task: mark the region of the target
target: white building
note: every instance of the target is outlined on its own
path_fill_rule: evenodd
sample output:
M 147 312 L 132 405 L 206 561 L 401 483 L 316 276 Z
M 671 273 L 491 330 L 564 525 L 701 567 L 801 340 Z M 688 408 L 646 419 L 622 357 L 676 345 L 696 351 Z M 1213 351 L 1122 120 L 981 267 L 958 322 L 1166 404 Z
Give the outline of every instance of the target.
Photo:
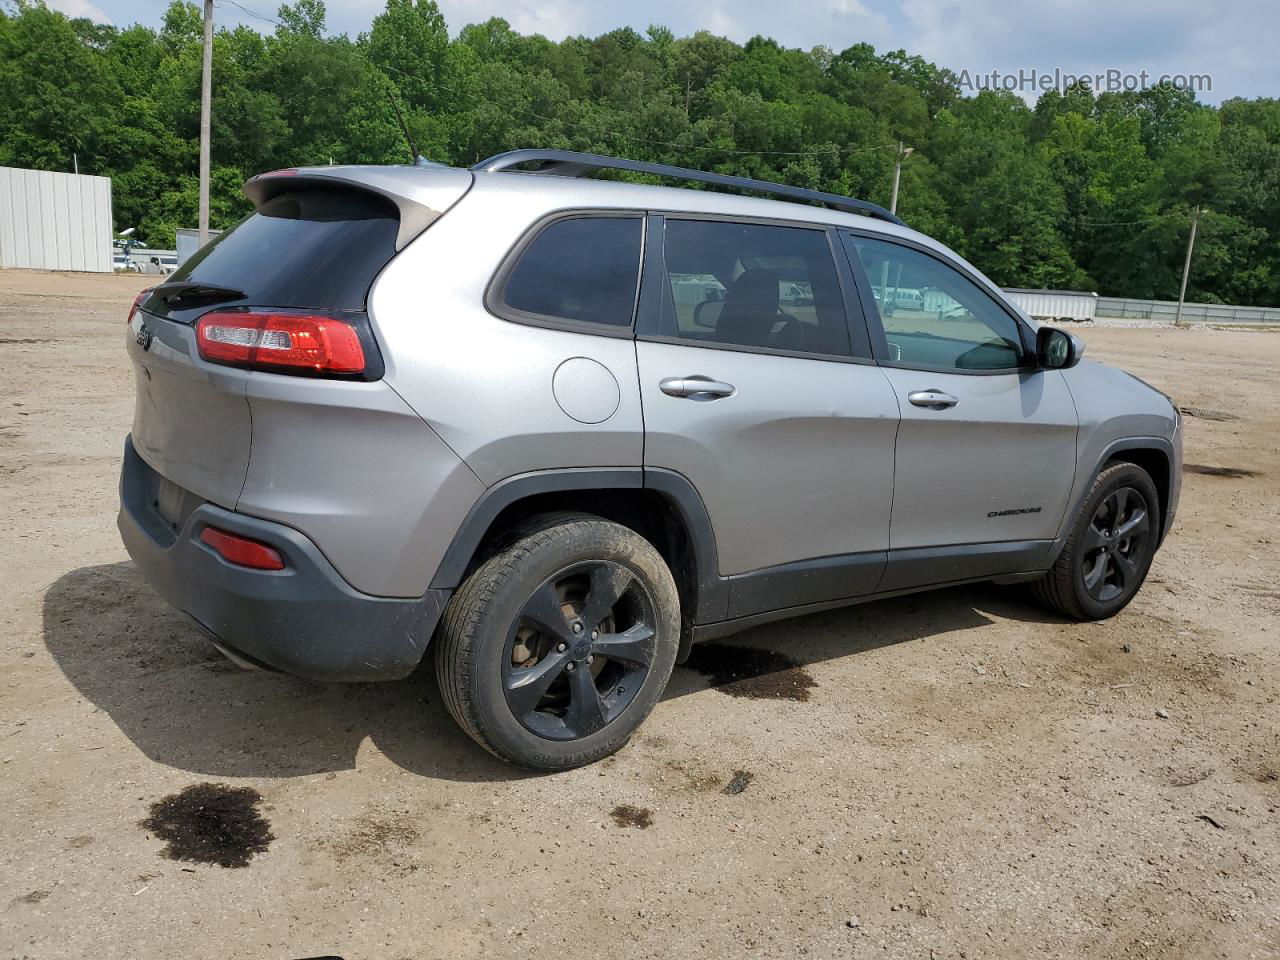
M 199 230 L 191 228 L 176 228 L 176 265 L 180 266 L 200 248 L 199 241 Z M 212 242 L 222 231 L 209 229 L 208 234 L 208 240 Z
M 0 167 L 0 267 L 103 272 L 111 272 L 113 268 L 111 193 L 111 180 L 106 177 Z

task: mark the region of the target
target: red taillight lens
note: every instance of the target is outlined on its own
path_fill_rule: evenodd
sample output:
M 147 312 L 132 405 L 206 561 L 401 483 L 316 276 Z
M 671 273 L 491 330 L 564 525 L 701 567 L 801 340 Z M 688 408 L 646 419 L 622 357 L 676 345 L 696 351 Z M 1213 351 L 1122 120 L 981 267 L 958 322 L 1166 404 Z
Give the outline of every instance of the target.
M 153 288 L 149 287 L 139 292 L 135 297 L 129 310 L 127 317 L 127 324 L 131 324 L 134 317 L 144 301 L 151 293 Z
M 210 546 L 229 562 L 239 565 L 262 570 L 280 570 L 285 566 L 281 555 L 273 548 L 257 541 L 239 536 L 210 526 L 204 528 L 201 534 L 201 540 Z
M 329 316 L 253 311 L 247 312 L 215 311 L 201 316 L 196 327 L 198 349 L 201 357 L 212 362 L 237 366 L 272 370 L 338 374 L 358 374 L 365 370 L 365 355 L 356 329 L 342 320 Z

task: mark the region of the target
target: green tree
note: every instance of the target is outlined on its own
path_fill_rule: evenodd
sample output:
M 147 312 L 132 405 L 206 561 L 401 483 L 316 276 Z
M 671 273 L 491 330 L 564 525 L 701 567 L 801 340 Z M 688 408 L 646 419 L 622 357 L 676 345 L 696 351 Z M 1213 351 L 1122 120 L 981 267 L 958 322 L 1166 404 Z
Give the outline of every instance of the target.
M 1215 109 L 1172 87 L 1098 96 L 1084 86 L 1044 93 L 1032 108 L 1008 93 L 963 94 L 953 73 L 905 50 L 878 52 L 868 44 L 798 51 L 761 36 L 740 45 L 706 31 L 679 38 L 662 25 L 564 39 L 521 34 L 500 18 L 463 26 L 454 40 L 435 0 L 389 0 L 358 38 L 329 34 L 323 0 L 293 0 L 279 7 L 275 31 L 219 27 L 213 45 L 212 221 L 226 228 L 250 209 L 240 184 L 260 170 L 311 163 L 405 163 L 410 157 L 393 105 L 401 106 L 412 138 L 430 159 L 464 165 L 501 150 L 533 145 L 602 152 L 793 183 L 888 204 L 899 141 L 914 149 L 902 166 L 899 211 L 910 224 L 949 243 L 1002 284 L 1065 286 L 1139 296 L 1175 296 L 1191 217 L 1200 208 L 1200 232 L 1188 295 L 1193 299 L 1280 304 L 1280 99 L 1230 100 Z M 159 29 L 99 25 L 49 10 L 41 0 L 0 0 L 0 163 L 56 170 L 72 169 L 112 176 L 116 224 L 136 227 L 148 244 L 169 245 L 174 227 L 195 224 L 202 19 L 196 3 L 171 0 Z
M 14 15 L 0 18 L 0 164 L 41 169 L 69 171 L 73 168 L 73 154 L 78 156 L 82 172 L 108 173 L 98 162 L 102 142 L 115 123 L 120 91 L 103 54 L 88 43 L 69 19 L 39 3 L 20 2 Z

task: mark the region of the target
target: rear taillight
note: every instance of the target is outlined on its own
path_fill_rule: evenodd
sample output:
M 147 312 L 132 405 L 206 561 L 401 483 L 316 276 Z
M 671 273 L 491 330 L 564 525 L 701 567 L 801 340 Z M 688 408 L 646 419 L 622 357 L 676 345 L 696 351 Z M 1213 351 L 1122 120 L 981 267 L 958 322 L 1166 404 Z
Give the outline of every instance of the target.
M 352 324 L 336 317 L 301 313 L 250 311 L 214 311 L 201 317 L 196 326 L 197 345 L 201 358 L 215 363 L 280 372 L 344 375 L 365 373 L 366 359 L 359 334 Z
M 139 292 L 135 297 L 129 310 L 127 317 L 127 324 L 131 324 L 134 317 L 141 305 L 151 293 L 153 288 L 149 287 Z
M 285 566 L 282 557 L 274 548 L 254 540 L 236 535 L 212 526 L 208 526 L 203 529 L 200 539 L 230 563 L 256 569 L 269 570 L 281 570 Z

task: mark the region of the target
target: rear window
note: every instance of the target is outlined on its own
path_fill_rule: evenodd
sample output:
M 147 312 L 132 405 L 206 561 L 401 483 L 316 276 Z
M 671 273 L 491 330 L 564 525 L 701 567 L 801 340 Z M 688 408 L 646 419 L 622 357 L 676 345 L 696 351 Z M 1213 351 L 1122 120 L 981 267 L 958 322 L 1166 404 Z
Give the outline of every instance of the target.
M 557 220 L 537 233 L 521 253 L 504 281 L 498 312 L 515 319 L 551 320 L 628 327 L 632 324 L 640 267 L 642 221 L 639 217 L 587 216 Z
M 364 310 L 369 287 L 380 270 L 394 256 L 399 220 L 395 204 L 373 193 L 322 189 L 299 189 L 276 196 L 251 215 L 201 249 L 169 277 L 166 282 L 188 281 L 232 288 L 245 293 L 244 302 L 264 306 Z

